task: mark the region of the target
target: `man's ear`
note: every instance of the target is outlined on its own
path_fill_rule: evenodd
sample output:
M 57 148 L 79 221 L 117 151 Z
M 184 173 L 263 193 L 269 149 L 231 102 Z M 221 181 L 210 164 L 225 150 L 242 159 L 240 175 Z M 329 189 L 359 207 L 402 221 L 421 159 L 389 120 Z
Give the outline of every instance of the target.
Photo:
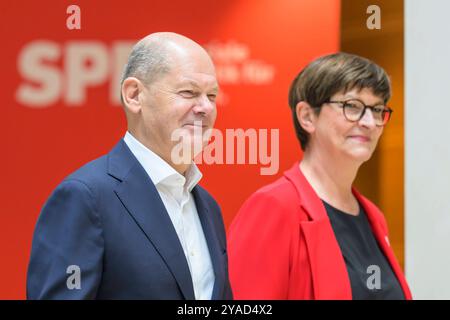
M 124 105 L 127 110 L 132 113 L 139 113 L 141 109 L 141 101 L 139 98 L 139 94 L 142 90 L 143 86 L 140 80 L 134 77 L 128 77 L 123 81 L 121 89 L 122 97 Z
M 311 133 L 315 131 L 315 123 L 316 115 L 313 109 L 308 103 L 304 101 L 301 101 L 297 103 L 296 108 L 296 113 L 297 119 L 300 125 L 306 132 Z

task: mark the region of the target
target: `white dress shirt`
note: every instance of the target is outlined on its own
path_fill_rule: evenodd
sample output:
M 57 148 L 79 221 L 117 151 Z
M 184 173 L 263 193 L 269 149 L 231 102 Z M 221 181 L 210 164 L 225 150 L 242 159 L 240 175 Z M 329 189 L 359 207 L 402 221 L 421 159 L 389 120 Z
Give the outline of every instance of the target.
M 206 300 L 211 299 L 215 277 L 207 244 L 198 214 L 195 202 L 191 192 L 202 176 L 197 166 L 193 163 L 186 172 L 184 176 L 179 173 L 165 161 L 141 143 L 127 131 L 124 140 L 131 151 L 145 170 L 154 184 L 162 200 L 172 222 L 178 236 L 186 258 L 192 278 L 195 297 L 198 300 Z

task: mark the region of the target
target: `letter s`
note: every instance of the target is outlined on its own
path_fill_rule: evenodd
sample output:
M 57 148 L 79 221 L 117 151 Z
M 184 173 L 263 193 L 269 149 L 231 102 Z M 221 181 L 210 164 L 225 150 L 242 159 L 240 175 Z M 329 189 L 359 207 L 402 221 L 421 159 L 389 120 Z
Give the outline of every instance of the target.
M 35 108 L 39 108 L 46 107 L 51 104 L 56 102 L 60 95 L 62 84 L 62 77 L 57 67 L 42 63 L 43 59 L 53 62 L 60 58 L 60 49 L 58 45 L 51 41 L 37 40 L 26 45 L 20 52 L 18 58 L 18 71 L 21 76 L 26 79 L 34 82 L 40 86 L 33 85 L 29 83 L 22 83 L 18 88 L 16 92 L 16 98 L 18 102 L 27 106 Z

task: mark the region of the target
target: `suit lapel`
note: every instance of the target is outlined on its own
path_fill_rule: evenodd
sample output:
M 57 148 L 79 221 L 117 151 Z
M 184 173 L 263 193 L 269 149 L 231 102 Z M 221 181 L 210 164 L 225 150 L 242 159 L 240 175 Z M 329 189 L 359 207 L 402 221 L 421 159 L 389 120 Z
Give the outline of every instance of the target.
M 374 235 L 381 249 L 391 266 L 401 286 L 405 296 L 408 300 L 412 298 L 411 293 L 408 286 L 405 278 L 392 249 L 390 246 L 389 240 L 387 234 L 387 230 L 384 230 L 377 215 L 380 216 L 382 215 L 378 208 L 368 201 L 361 195 L 355 190 L 353 190 L 354 195 L 355 195 L 360 203 L 363 207 L 366 213 L 372 229 Z
M 320 300 L 331 300 L 352 299 L 351 288 L 346 265 L 330 224 L 327 220 L 313 221 L 301 222 L 301 229 L 305 238 L 311 266 L 315 299 Z
M 299 163 L 296 164 L 284 174 L 294 185 L 298 191 L 302 208 L 308 216 L 309 221 L 300 222 L 300 226 L 306 241 L 311 264 L 314 292 L 316 299 L 352 299 L 351 287 L 346 265 L 324 206 L 322 202 L 310 185 L 298 167 Z M 363 197 L 353 189 L 354 194 L 365 210 L 374 234 L 383 252 L 391 265 L 396 276 L 399 281 L 407 300 L 412 298 L 410 291 L 400 267 L 388 242 L 386 233 L 383 228 L 377 215 L 383 215 L 377 208 Z
M 197 210 L 207 244 L 209 251 L 215 276 L 215 281 L 213 289 L 212 298 L 213 300 L 217 299 L 221 299 L 224 288 L 224 277 L 225 271 L 223 267 L 222 258 L 223 250 L 218 240 L 210 212 L 207 203 L 202 197 L 200 191 L 200 187 L 196 186 L 192 191 L 196 204 Z
M 122 140 L 109 154 L 109 173 L 123 182 L 116 187 L 115 192 L 129 213 L 164 260 L 176 280 L 185 299 L 195 299 L 192 281 L 188 265 L 181 245 L 176 232 L 162 201 L 154 185 L 143 168 L 134 157 L 131 152 Z
M 324 205 L 301 172 L 297 162 L 285 175 L 297 189 L 301 206 L 307 215 L 308 220 L 300 222 L 300 227 L 305 238 L 312 274 L 314 293 L 315 299 L 321 300 L 328 299 L 352 299 L 352 295 L 350 282 L 344 259 L 325 209 Z

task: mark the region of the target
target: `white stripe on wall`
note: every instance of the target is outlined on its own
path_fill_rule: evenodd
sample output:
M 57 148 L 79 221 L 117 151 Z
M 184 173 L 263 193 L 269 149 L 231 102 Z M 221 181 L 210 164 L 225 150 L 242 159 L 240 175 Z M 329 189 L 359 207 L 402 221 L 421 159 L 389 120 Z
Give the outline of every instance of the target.
M 405 116 L 405 256 L 406 275 L 415 299 L 450 299 L 450 18 L 450 0 L 405 0 Z

